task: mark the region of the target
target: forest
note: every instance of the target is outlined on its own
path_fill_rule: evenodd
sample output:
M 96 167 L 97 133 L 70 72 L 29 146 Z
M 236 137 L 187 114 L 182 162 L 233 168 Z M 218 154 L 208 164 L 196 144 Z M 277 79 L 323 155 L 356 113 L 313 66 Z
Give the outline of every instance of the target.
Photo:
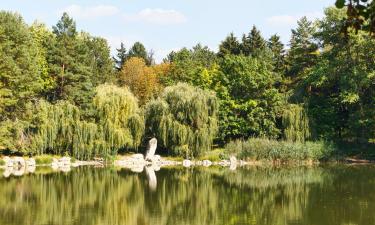
M 263 159 L 323 159 L 337 151 L 345 155 L 344 146 L 353 146 L 354 151 L 358 153 L 375 145 L 375 39 L 368 31 L 346 26 L 345 19 L 351 16 L 343 7 L 330 7 L 325 10 L 323 18 L 311 22 L 306 16 L 300 19 L 296 28 L 291 31 L 291 38 L 288 44 L 284 45 L 277 34 L 265 38 L 255 25 L 249 25 L 249 30 L 239 37 L 231 33 L 223 39 L 216 52 L 201 44 L 169 53 L 161 63 L 155 63 L 152 50 L 137 42 L 130 46 L 121 45 L 113 58 L 107 40 L 77 29 L 75 20 L 65 13 L 52 29 L 39 21 L 28 25 L 18 13 L 0 10 L 0 153 L 32 156 L 45 154 L 68 155 L 78 159 L 91 159 L 95 157 L 110 157 L 122 152 L 143 152 L 149 139 L 154 137 L 158 138 L 158 150 L 159 154 L 194 158 L 220 147 L 226 155 L 235 153 L 244 158 Z

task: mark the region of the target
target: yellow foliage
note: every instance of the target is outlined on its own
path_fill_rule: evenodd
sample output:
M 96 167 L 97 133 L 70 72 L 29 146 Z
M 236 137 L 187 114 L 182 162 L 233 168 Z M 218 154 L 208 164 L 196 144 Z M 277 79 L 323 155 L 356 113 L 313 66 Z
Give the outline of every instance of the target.
M 159 78 L 168 71 L 170 65 L 166 64 L 162 64 L 154 66 L 147 66 L 144 60 L 136 57 L 132 57 L 124 64 L 120 73 L 120 83 L 129 87 L 134 95 L 139 99 L 141 106 L 148 100 L 156 96 L 160 92 L 161 88 Z

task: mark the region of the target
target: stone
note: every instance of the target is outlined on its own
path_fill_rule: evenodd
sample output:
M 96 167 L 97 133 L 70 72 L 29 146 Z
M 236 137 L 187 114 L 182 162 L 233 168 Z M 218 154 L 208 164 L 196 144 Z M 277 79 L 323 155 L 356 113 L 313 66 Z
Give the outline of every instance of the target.
M 13 162 L 11 158 L 7 156 L 3 158 L 3 160 L 5 163 L 5 167 L 13 167 Z
M 12 159 L 13 165 L 13 167 L 17 167 L 17 168 L 21 167 L 25 167 L 26 164 L 24 159 L 21 157 L 15 157 Z
M 235 156 L 231 156 L 230 159 L 230 164 L 233 165 L 237 165 L 237 160 Z
M 55 158 L 53 158 L 52 161 L 51 165 L 52 169 L 56 170 L 57 168 L 58 170 L 59 165 L 59 161 Z
M 12 171 L 12 174 L 15 176 L 20 176 L 24 175 L 25 171 L 25 168 L 24 167 L 20 167 L 17 169 Z
M 130 157 L 134 160 L 138 160 L 143 161 L 144 159 L 144 158 L 143 154 L 134 154 Z
M 212 165 L 212 162 L 209 160 L 203 160 L 202 164 L 204 165 L 202 166 L 208 167 Z
M 153 161 L 152 160 L 155 154 L 157 147 L 157 140 L 156 138 L 152 138 L 149 142 L 148 144 L 148 148 L 147 148 L 145 160 Z
M 184 162 L 182 163 L 184 167 L 190 167 L 192 163 L 190 162 L 192 161 L 186 159 L 182 161 Z
M 26 160 L 26 163 L 27 167 L 35 167 L 36 166 L 36 162 L 35 159 L 31 158 L 30 158 Z
M 63 157 L 58 160 L 59 166 L 69 166 L 71 163 L 71 158 L 69 157 Z
M 157 179 L 155 171 L 153 168 L 154 167 L 145 167 L 145 170 L 148 181 L 149 186 L 150 190 L 155 191 L 157 186 Z
M 131 171 L 137 173 L 142 173 L 144 169 L 144 168 L 143 164 L 142 166 L 138 165 L 139 166 L 134 166 L 130 168 Z
M 27 166 L 26 169 L 28 173 L 34 173 L 36 169 L 36 166 Z
M 8 178 L 12 173 L 13 168 L 11 167 L 6 167 L 3 173 L 3 176 L 6 178 Z

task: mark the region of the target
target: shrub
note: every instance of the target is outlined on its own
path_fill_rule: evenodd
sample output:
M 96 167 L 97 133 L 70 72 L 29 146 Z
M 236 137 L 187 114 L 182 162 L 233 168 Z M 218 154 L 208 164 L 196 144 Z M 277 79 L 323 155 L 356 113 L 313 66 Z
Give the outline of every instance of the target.
M 41 156 L 36 156 L 35 159 L 36 164 L 39 165 L 45 165 L 50 164 L 54 161 L 53 160 L 54 157 L 50 155 L 39 155 Z

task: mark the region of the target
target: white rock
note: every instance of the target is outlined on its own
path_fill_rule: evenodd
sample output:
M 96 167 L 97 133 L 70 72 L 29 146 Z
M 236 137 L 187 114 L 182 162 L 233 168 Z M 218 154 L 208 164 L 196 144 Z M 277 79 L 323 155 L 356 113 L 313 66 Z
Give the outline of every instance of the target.
M 62 166 L 58 168 L 59 170 L 63 172 L 67 172 L 71 171 L 71 169 L 70 165 L 64 165 L 66 166 Z
M 230 159 L 230 164 L 233 165 L 237 165 L 237 160 L 235 156 L 231 156 Z
M 202 164 L 204 165 L 202 166 L 208 167 L 212 165 L 212 162 L 209 160 L 203 160 Z
M 142 166 L 135 166 L 130 168 L 131 171 L 137 173 L 142 173 L 144 168 L 143 164 Z
M 3 158 L 3 160 L 5 163 L 5 167 L 13 167 L 13 162 L 11 158 L 7 156 Z
M 13 167 L 25 167 L 26 164 L 24 159 L 21 157 L 15 157 L 12 159 L 13 165 Z
M 16 170 L 13 170 L 12 173 L 14 176 L 22 176 L 25 172 L 25 168 L 24 167 L 20 167 Z
M 161 164 L 161 159 L 160 155 L 154 155 L 152 158 L 151 163 L 152 161 L 152 165 L 159 164 Z
M 156 138 L 152 138 L 149 142 L 148 144 L 148 148 L 147 148 L 145 160 L 150 160 L 151 162 L 155 154 L 157 147 L 157 140 Z
M 59 161 L 55 158 L 53 158 L 52 161 L 51 165 L 52 169 L 56 170 L 57 168 L 58 170 L 59 165 Z
M 149 185 L 150 190 L 154 191 L 155 189 L 156 191 L 157 183 L 157 179 L 154 169 L 151 167 L 145 167 L 145 170 Z
M 35 167 L 36 165 L 35 159 L 31 158 L 30 158 L 26 160 L 26 165 L 29 167 Z
M 71 158 L 69 157 L 63 157 L 58 160 L 59 164 L 59 166 L 67 166 L 71 164 Z
M 184 167 L 190 167 L 192 163 L 191 162 L 190 160 L 185 159 L 185 161 L 184 159 L 182 163 Z
M 27 166 L 26 169 L 28 173 L 34 173 L 36 169 L 36 166 Z
M 139 161 L 144 160 L 144 158 L 143 154 L 134 154 L 130 157 L 135 160 L 141 160 Z
M 12 174 L 13 168 L 11 167 L 6 167 L 3 173 L 3 175 L 6 179 L 8 177 Z

